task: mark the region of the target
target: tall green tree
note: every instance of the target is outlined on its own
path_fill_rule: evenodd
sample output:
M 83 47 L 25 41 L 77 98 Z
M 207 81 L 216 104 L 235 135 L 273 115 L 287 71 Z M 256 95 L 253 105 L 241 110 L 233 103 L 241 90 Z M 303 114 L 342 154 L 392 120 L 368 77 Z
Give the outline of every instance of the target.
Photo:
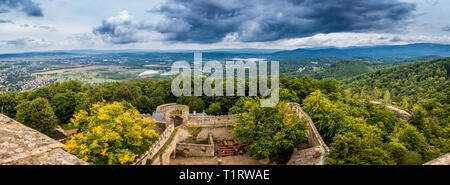
M 212 115 L 223 115 L 223 111 L 222 106 L 220 102 L 214 102 L 216 103 L 212 103 L 208 108 L 206 111 L 207 114 Z
M 55 114 L 59 119 L 61 123 L 67 123 L 71 120 L 70 119 L 75 112 L 77 100 L 76 102 L 76 95 L 73 91 L 69 90 L 68 90 L 64 93 L 59 93 L 54 96 L 51 100 L 51 104 L 54 112 Z
M 53 136 L 55 126 L 57 119 L 50 104 L 47 99 L 43 98 L 37 98 L 32 101 L 27 101 L 23 102 L 16 107 L 17 112 L 16 116 L 16 120 L 21 123 L 49 136 Z
M 244 102 L 245 112 L 233 124 L 233 134 L 241 141 L 248 144 L 248 151 L 251 156 L 257 159 L 274 159 L 282 152 L 290 151 L 302 141 L 306 139 L 305 135 L 305 131 L 307 127 L 306 123 L 307 123 L 306 119 L 299 119 L 297 114 L 285 103 L 281 103 L 275 107 L 261 107 L 258 97 L 256 100 Z
M 326 164 L 331 165 L 349 165 L 347 164 L 356 165 L 391 165 L 396 164 L 394 159 L 391 158 L 389 152 L 382 149 L 379 145 L 381 141 L 368 137 L 358 137 L 355 133 L 349 132 L 344 134 L 340 134 L 335 137 L 333 142 L 330 147 L 330 152 L 326 160 Z
M 91 88 L 85 92 L 81 99 L 80 105 L 80 109 L 83 110 L 89 111 L 91 106 L 96 103 L 98 102 L 102 102 L 104 99 L 102 89 L 99 87 L 93 87 Z
M 199 112 L 203 111 L 205 109 L 205 105 L 204 101 L 200 98 L 195 96 L 181 96 L 177 99 L 177 103 L 189 106 L 189 110 L 192 112 L 194 111 Z
M 384 95 L 383 98 L 385 104 L 392 104 L 391 95 L 389 91 L 390 90 L 386 90 Z
M 12 118 L 14 118 L 16 114 L 16 112 L 15 108 L 18 104 L 18 102 L 15 97 L 15 94 L 0 94 L 0 112 Z
M 337 104 L 328 99 L 328 97 L 319 90 L 314 92 L 304 100 L 302 106 L 304 110 L 308 113 L 315 124 L 322 136 L 326 141 L 330 141 L 335 135 L 344 131 L 348 122 L 346 115 L 348 114 L 347 110 L 343 104 Z

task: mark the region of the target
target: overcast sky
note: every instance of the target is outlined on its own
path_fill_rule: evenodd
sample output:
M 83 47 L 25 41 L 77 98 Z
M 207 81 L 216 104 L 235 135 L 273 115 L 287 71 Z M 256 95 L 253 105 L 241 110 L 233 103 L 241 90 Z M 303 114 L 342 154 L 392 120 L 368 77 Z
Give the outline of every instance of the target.
M 159 49 L 163 50 L 178 49 L 245 48 L 293 49 L 297 48 L 365 46 L 390 44 L 429 43 L 450 44 L 450 0 L 245 0 L 155 0 L 149 1 L 137 0 L 0 0 L 0 53 L 32 51 L 81 49 Z

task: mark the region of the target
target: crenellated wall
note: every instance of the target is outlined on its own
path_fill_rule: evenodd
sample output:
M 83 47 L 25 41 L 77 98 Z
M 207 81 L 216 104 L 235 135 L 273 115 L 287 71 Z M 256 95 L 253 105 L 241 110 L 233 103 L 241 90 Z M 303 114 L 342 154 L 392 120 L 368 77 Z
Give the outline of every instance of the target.
M 160 136 L 157 141 L 153 143 L 151 147 L 143 154 L 137 158 L 133 164 L 134 165 L 145 165 L 148 159 L 152 159 L 161 149 L 171 136 L 175 129 L 173 124 L 169 124 L 162 134 Z
M 299 113 L 299 118 L 305 117 L 308 121 L 308 126 L 309 126 L 306 132 L 307 132 L 309 146 L 310 145 L 314 147 L 318 146 L 322 147 L 326 154 L 327 153 L 329 152 L 329 149 L 325 142 L 323 140 L 321 136 L 310 117 L 309 116 L 301 107 L 298 103 L 288 103 L 292 110 Z
M 178 116 L 183 119 L 183 124 L 186 124 L 187 119 L 188 121 L 189 113 L 189 107 L 185 105 L 182 105 L 174 103 L 169 103 L 171 104 L 166 104 L 158 106 L 155 112 L 160 112 L 164 113 L 164 119 L 166 122 L 166 124 L 170 124 L 171 117 L 175 115 Z M 179 110 L 181 110 L 181 114 L 178 113 Z
M 240 115 L 238 114 L 232 114 L 234 115 L 230 115 L 210 116 L 189 116 L 187 122 L 188 125 L 196 126 L 209 127 L 220 126 L 227 125 L 231 125 L 234 121 L 238 119 Z

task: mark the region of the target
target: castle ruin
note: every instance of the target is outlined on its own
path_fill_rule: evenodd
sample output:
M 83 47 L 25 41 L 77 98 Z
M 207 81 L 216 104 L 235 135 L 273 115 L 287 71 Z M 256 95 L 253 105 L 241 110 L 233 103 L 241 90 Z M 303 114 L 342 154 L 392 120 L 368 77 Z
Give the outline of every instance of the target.
M 213 157 L 218 154 L 215 153 L 216 147 L 214 143 L 218 141 L 225 141 L 234 140 L 232 123 L 239 118 L 240 114 L 213 116 L 193 113 L 189 114 L 189 106 L 172 103 L 163 105 L 157 107 L 156 111 L 151 115 L 143 115 L 144 117 L 156 119 L 157 124 L 166 126 L 165 130 L 162 134 L 160 138 L 147 152 L 143 154 L 133 164 L 140 165 L 150 164 L 155 165 L 165 165 L 169 164 L 171 158 L 175 158 L 178 153 L 190 157 Z M 290 103 L 288 104 L 298 115 L 299 119 L 305 117 L 308 122 L 308 128 L 306 134 L 308 140 L 307 149 L 301 150 L 295 150 L 288 164 L 291 165 L 324 165 L 324 155 L 329 152 L 328 147 L 322 139 L 309 116 L 303 111 L 298 103 Z M 182 142 L 191 137 L 198 141 L 206 140 L 208 142 L 203 144 L 188 143 Z M 190 132 L 190 128 L 200 128 L 198 132 L 194 134 Z

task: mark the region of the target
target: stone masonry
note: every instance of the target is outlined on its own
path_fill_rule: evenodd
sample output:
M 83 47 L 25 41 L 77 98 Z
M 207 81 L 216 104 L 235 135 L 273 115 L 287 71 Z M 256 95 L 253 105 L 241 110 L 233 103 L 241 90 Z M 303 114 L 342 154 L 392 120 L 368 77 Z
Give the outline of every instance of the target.
M 68 153 L 63 150 L 63 144 L 43 134 L 20 123 L 0 113 L 0 165 L 86 165 L 87 163 Z

